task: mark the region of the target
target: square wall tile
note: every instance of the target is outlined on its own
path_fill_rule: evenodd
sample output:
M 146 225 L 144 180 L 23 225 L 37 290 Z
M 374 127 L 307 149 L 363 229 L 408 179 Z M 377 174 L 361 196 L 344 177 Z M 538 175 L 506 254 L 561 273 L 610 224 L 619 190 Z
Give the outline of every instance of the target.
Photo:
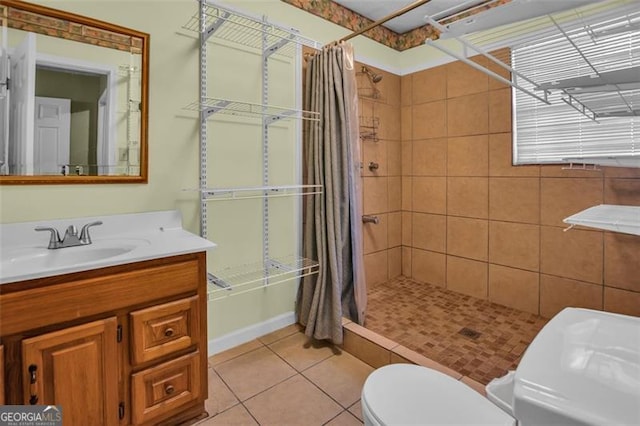
M 511 133 L 489 134 L 489 176 L 512 177 L 536 177 L 540 175 L 540 167 L 536 165 L 522 165 L 514 166 L 512 156 L 513 149 Z
M 388 245 L 388 214 L 378 214 L 379 224 L 371 223 L 363 223 L 362 226 L 364 249 L 364 253 L 367 254 L 387 249 Z
M 490 178 L 489 183 L 489 219 L 496 220 L 535 224 L 539 224 L 540 208 L 540 180 L 537 178 Z
M 511 66 L 511 53 L 509 48 L 493 50 L 490 54 L 499 60 L 506 65 Z M 488 61 L 488 65 L 487 68 L 497 74 L 509 81 L 511 81 L 511 73 L 504 68 L 496 64 L 492 61 Z M 509 88 L 510 86 L 506 84 L 501 82 L 495 78 L 489 77 L 489 90 L 493 90 L 505 88 Z
M 575 280 L 542 274 L 540 276 L 540 315 L 547 318 L 552 317 L 566 307 L 577 307 L 600 310 L 603 306 L 603 290 L 602 286 Z
M 488 176 L 488 162 L 489 148 L 487 135 L 472 136 L 453 138 L 448 138 L 447 145 L 447 176 L 461 176 L 465 177 L 472 176 Z
M 412 190 L 411 201 L 413 205 L 412 211 L 418 212 L 440 214 L 445 214 L 447 206 L 446 200 L 447 196 L 447 180 L 443 177 L 414 177 L 412 181 Z
M 403 106 L 401 109 L 401 141 L 408 141 L 412 139 L 412 106 Z
M 417 176 L 447 176 L 447 138 L 441 138 L 439 139 L 419 140 L 413 141 L 413 152 L 411 158 L 411 165 L 412 175 Z
M 412 250 L 411 247 L 402 246 L 402 275 L 406 277 L 412 277 L 412 258 L 411 254 Z
M 407 246 L 412 246 L 412 213 L 408 211 L 402 211 L 402 245 Z
M 388 257 L 388 269 L 389 279 L 392 279 L 402 275 L 402 250 L 400 246 L 391 248 L 387 251 Z
M 413 206 L 412 197 L 413 177 L 403 176 L 401 180 L 402 190 L 402 196 L 401 203 L 402 209 L 407 211 L 412 210 Z
M 447 217 L 443 215 L 439 215 L 420 213 L 412 213 L 412 223 L 411 227 L 412 231 L 412 246 L 420 249 L 446 253 L 447 223 Z
M 363 207 L 363 214 L 369 214 L 386 213 L 388 210 L 388 178 L 384 177 L 365 177 L 363 180 L 363 194 L 364 200 Z
M 374 116 L 380 117 L 379 118 L 378 138 L 386 140 L 399 141 L 401 140 L 400 118 L 400 109 L 396 106 L 378 102 L 374 104 Z
M 640 205 L 640 179 L 605 179 L 605 183 L 604 198 L 605 204 L 632 205 Z
M 607 287 L 604 287 L 604 311 L 619 313 L 627 315 L 640 316 L 640 293 Z
M 604 178 L 640 178 L 640 168 L 635 168 L 613 167 L 602 167 L 604 174 Z
M 488 134 L 488 94 L 485 92 L 447 100 L 446 107 L 446 124 L 447 122 L 446 130 L 448 137 L 460 136 Z M 418 118 L 414 114 L 414 120 Z
M 397 107 L 401 105 L 401 76 L 379 69 L 375 69 L 375 73 L 383 75 L 382 81 L 378 83 L 378 89 L 383 93 L 383 98 L 387 104 Z
M 593 206 L 598 205 L 603 203 L 603 198 L 602 181 L 598 179 L 556 178 L 541 178 L 541 221 L 542 225 L 560 226 L 564 227 L 568 226 L 562 220 L 567 217 Z
M 495 303 L 523 311 L 535 314 L 539 314 L 539 273 L 491 264 L 489 264 L 489 300 Z
M 412 86 L 413 74 L 409 74 L 407 75 L 401 76 L 400 82 L 401 102 L 401 106 L 408 106 L 412 105 L 413 101 L 413 90 Z
M 400 211 L 402 208 L 402 176 L 392 176 L 387 178 L 388 186 L 388 211 Z
M 387 250 L 364 255 L 364 261 L 366 281 L 368 286 L 374 287 L 377 285 L 382 284 L 388 281 L 388 263 Z
M 452 98 L 488 91 L 488 75 L 472 67 L 461 61 L 457 61 L 446 64 L 447 80 L 447 97 Z M 479 56 L 471 58 L 471 60 L 486 67 L 488 61 L 485 57 Z
M 388 165 L 387 156 L 387 142 L 383 140 L 376 141 L 368 140 L 364 140 L 362 143 L 362 156 L 363 166 L 361 170 L 361 176 L 387 176 L 388 172 L 387 165 Z M 369 169 L 368 165 L 372 162 L 378 164 L 378 168 L 373 170 Z
M 512 115 L 511 88 L 506 88 L 504 89 L 489 91 L 489 133 L 503 133 L 512 131 Z
M 447 256 L 446 285 L 447 289 L 472 296 L 481 299 L 487 299 L 488 289 L 488 263 L 482 262 L 450 256 Z
M 445 287 L 446 267 L 446 254 L 438 253 L 416 249 L 412 249 L 411 264 L 411 277 L 415 280 L 421 282 L 428 283 L 442 287 Z
M 487 261 L 488 257 L 488 221 L 486 220 L 465 218 L 448 216 L 446 226 L 446 236 L 447 254 L 483 261 Z
M 387 229 L 388 237 L 387 239 L 389 248 L 401 246 L 402 244 L 402 213 L 398 211 L 398 212 L 389 213 L 387 216 L 387 220 L 388 224 Z
M 640 292 L 640 237 L 632 235 L 608 232 L 604 234 L 604 283 L 606 286 L 619 288 L 633 291 Z
M 446 137 L 447 133 L 447 118 L 446 120 L 447 106 L 445 101 L 436 101 L 423 104 L 414 105 L 412 109 L 412 140 Z
M 413 76 L 412 99 L 413 105 L 429 102 L 436 100 L 441 100 L 446 98 L 447 79 L 446 70 L 446 66 L 440 66 L 431 68 L 411 74 Z
M 482 177 L 450 177 L 447 183 L 447 214 L 451 215 L 484 219 L 488 218 L 488 178 Z
M 390 176 L 402 176 L 402 143 L 399 141 L 387 141 L 387 174 Z
M 603 280 L 603 233 L 596 231 L 588 231 L 576 229 L 566 232 L 561 228 L 542 226 L 541 231 L 541 248 L 540 271 L 547 274 L 598 284 L 602 284 Z
M 584 179 L 602 179 L 602 172 L 599 170 L 588 169 L 590 170 L 574 169 L 568 169 L 566 165 L 554 165 L 549 164 L 540 166 L 540 173 L 541 177 L 575 178 Z
M 539 226 L 524 224 L 493 221 L 489 222 L 489 261 L 491 263 L 533 271 L 539 271 L 539 261 L 540 245 Z

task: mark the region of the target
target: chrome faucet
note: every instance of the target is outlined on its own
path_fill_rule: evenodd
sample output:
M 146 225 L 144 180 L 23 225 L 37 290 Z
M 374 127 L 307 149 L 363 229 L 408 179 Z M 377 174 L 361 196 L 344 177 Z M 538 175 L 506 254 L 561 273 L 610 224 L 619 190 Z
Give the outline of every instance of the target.
M 78 246 L 84 245 L 88 245 L 92 243 L 89 232 L 89 228 L 93 226 L 102 225 L 103 221 L 96 221 L 84 225 L 81 230 L 80 235 L 78 235 L 78 231 L 76 225 L 70 225 L 66 231 L 63 238 L 60 238 L 60 235 L 57 229 L 52 227 L 36 227 L 35 231 L 50 231 L 50 239 L 48 249 L 55 249 Z

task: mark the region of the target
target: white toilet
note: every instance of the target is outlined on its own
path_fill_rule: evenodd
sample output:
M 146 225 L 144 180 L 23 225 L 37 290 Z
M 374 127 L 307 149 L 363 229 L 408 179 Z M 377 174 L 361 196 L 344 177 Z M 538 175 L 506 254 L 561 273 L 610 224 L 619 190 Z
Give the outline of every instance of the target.
M 409 364 L 393 364 L 378 369 L 369 375 L 363 387 L 361 399 L 363 417 L 365 425 L 562 425 L 640 425 L 640 318 L 577 308 L 566 308 L 547 323 L 527 349 L 516 371 L 493 381 L 487 387 L 488 400 L 466 385 L 444 374 L 428 368 Z

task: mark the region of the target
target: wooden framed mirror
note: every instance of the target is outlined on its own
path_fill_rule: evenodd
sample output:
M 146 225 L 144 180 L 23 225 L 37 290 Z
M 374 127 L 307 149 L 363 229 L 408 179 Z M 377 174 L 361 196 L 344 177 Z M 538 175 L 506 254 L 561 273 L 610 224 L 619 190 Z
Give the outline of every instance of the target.
M 16 0 L 0 0 L 0 18 L 2 25 L 0 36 L 0 184 L 85 184 L 108 183 L 146 183 L 148 172 L 148 101 L 149 35 L 135 30 L 67 12 Z

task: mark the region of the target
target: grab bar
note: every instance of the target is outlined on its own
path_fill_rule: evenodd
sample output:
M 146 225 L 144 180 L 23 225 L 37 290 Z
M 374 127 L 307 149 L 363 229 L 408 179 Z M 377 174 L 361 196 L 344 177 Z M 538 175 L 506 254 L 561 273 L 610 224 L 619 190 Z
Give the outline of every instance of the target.
M 362 222 L 365 223 L 370 223 L 377 224 L 379 223 L 379 219 L 377 216 L 367 215 L 363 215 L 362 218 Z

